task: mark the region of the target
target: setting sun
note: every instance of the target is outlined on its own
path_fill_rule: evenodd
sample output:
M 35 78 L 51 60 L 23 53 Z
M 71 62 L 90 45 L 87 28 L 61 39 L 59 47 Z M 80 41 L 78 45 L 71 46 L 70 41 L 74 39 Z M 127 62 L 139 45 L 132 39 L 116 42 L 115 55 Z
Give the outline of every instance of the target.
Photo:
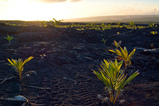
M 63 13 L 62 6 L 63 8 L 67 7 L 65 5 L 61 3 L 59 4 L 60 3 L 55 3 L 51 5 L 47 4 L 45 4 L 38 2 L 16 2 L 18 3 L 13 3 L 15 5 L 13 5 L 5 11 L 9 11 L 7 15 L 6 14 L 6 19 L 10 19 L 11 18 L 13 20 L 18 20 L 16 19 L 25 20 L 49 20 L 53 18 L 54 16 L 57 19 L 63 18 L 67 18 L 67 16 L 60 14 Z M 9 2 L 11 3 L 13 2 Z M 10 17 L 11 16 L 13 17 Z

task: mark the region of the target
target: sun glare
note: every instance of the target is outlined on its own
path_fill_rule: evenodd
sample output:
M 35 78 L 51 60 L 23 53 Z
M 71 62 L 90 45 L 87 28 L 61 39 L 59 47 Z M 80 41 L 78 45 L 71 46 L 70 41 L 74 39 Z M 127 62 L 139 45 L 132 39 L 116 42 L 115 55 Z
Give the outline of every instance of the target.
M 48 21 L 53 19 L 51 18 L 54 18 L 58 20 L 63 19 L 67 19 L 85 17 L 99 16 L 118 15 L 157 15 L 159 14 L 159 10 L 158 6 L 159 4 L 157 1 L 156 3 L 152 2 L 148 3 L 152 5 L 150 5 L 149 6 L 147 2 L 139 2 L 137 3 L 132 1 L 126 2 L 120 2 L 117 0 L 108 1 L 100 0 L 102 1 L 80 0 L 0 0 L 0 19 L 3 20 L 27 20 L 25 21 L 34 20 L 44 20 Z M 70 2 L 72 1 L 80 1 L 78 2 Z M 123 0 L 121 1 L 125 1 L 127 0 Z
M 29 21 L 32 20 L 52 20 L 52 18 L 54 18 L 60 20 L 58 19 L 63 19 L 67 18 L 67 16 L 62 14 L 65 14 L 63 10 L 64 7 L 65 9 L 65 5 L 64 5 L 61 3 L 48 4 L 44 4 L 39 2 L 31 2 L 33 3 L 27 2 L 18 2 L 16 3 L 14 4 L 16 5 L 12 5 L 12 9 L 9 10 L 12 20 L 17 20 L 17 19 Z

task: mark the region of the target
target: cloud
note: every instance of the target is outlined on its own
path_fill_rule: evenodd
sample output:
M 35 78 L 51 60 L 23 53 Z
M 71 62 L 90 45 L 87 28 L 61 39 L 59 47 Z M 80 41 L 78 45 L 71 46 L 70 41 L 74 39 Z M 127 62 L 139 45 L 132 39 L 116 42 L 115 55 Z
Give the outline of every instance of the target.
M 138 4 L 134 4 L 134 6 L 138 6 Z
M 51 3 L 64 2 L 68 2 L 66 1 L 73 2 L 79 2 L 83 0 L 36 0 L 34 1 L 39 1 L 45 3 Z
M 145 14 L 145 11 L 142 9 L 133 7 L 123 6 L 121 7 L 115 8 L 114 10 L 114 14 L 121 15 L 140 15 Z
M 35 0 L 38 1 L 46 3 L 53 3 L 62 2 L 66 2 L 68 0 Z
M 154 11 L 157 11 L 157 8 L 154 8 Z
M 159 15 L 159 10 L 156 8 L 154 8 L 151 12 L 150 14 L 153 15 Z
M 82 0 L 72 0 L 69 2 L 80 2 Z

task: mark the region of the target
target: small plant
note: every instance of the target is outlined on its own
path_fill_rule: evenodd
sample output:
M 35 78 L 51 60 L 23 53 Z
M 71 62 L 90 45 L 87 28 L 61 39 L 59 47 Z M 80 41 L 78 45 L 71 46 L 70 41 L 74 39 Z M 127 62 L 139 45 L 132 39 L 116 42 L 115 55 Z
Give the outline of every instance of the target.
M 64 21 L 62 20 L 56 20 L 54 17 L 53 20 L 50 20 L 50 26 L 56 27 L 60 25 L 61 21 Z
M 121 22 L 117 23 L 118 26 L 122 25 L 121 24 Z
M 105 27 L 105 24 L 103 23 L 102 22 L 101 27 Z
M 121 32 L 117 32 L 118 36 L 120 33 Z
M 154 35 L 155 35 L 159 32 L 155 31 L 151 31 L 150 33 Z
M 44 27 L 48 26 L 46 24 L 46 21 L 41 21 L 41 25 L 40 26 Z
M 155 24 L 153 23 L 149 23 L 149 27 L 151 27 L 151 28 L 155 26 Z
M 135 53 L 136 49 L 133 49 L 133 50 L 129 55 L 126 47 L 124 47 L 124 49 L 117 43 L 115 43 L 116 41 L 115 42 L 114 40 L 115 45 L 118 45 L 115 47 L 120 47 L 120 50 L 116 49 L 117 50 L 109 50 L 109 51 L 114 53 L 118 55 L 117 59 L 118 58 L 120 60 L 124 60 L 125 66 L 125 71 L 127 69 L 127 65 L 131 66 L 129 65 L 131 65 L 131 60 L 130 60 Z
M 95 27 L 95 23 L 90 23 L 90 27 L 94 28 Z
M 104 59 L 104 60 L 101 65 L 101 69 L 100 67 L 99 72 L 93 70 L 93 71 L 102 82 L 104 83 L 106 87 L 105 87 L 108 92 L 110 97 L 110 100 L 114 105 L 121 92 L 126 84 L 127 84 L 136 77 L 139 73 L 138 71 L 137 73 L 137 71 L 132 74 L 132 75 L 127 78 L 127 75 L 124 74 L 123 70 L 120 69 L 123 63 L 123 61 L 122 61 L 118 63 L 116 59 L 115 62 L 109 62 Z
M 58 26 L 61 22 L 62 21 L 64 20 L 57 20 L 54 18 L 53 17 L 53 22 L 55 26 Z
M 14 67 L 16 72 L 20 73 L 19 74 L 19 78 L 21 79 L 22 78 L 21 75 L 22 77 L 22 72 L 24 68 L 23 67 L 25 64 L 26 63 L 32 59 L 33 59 L 33 56 L 31 56 L 25 60 L 24 59 L 24 63 L 22 59 L 17 59 L 19 60 L 11 59 L 13 60 L 8 59 L 8 60 L 10 64 L 7 64 Z
M 133 27 L 134 26 L 135 26 L 134 22 L 132 21 L 128 24 Z
M 5 37 L 6 41 L 7 39 L 10 45 L 10 41 L 15 37 L 7 35 L 7 37 Z
M 106 41 L 103 37 L 102 40 L 102 42 L 105 44 L 107 40 L 106 38 Z

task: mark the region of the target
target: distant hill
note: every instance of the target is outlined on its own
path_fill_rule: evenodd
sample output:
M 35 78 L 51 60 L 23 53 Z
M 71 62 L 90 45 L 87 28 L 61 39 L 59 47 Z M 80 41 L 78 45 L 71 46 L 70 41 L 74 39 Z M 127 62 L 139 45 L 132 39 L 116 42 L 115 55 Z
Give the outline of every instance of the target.
M 127 22 L 125 23 L 132 21 L 138 23 L 148 23 L 152 22 L 157 23 L 159 24 L 159 15 L 122 15 L 120 16 L 100 16 L 90 17 L 80 18 L 68 19 L 64 19 L 64 22 L 112 22 L 110 23 L 116 22 L 114 23 L 119 22 Z

